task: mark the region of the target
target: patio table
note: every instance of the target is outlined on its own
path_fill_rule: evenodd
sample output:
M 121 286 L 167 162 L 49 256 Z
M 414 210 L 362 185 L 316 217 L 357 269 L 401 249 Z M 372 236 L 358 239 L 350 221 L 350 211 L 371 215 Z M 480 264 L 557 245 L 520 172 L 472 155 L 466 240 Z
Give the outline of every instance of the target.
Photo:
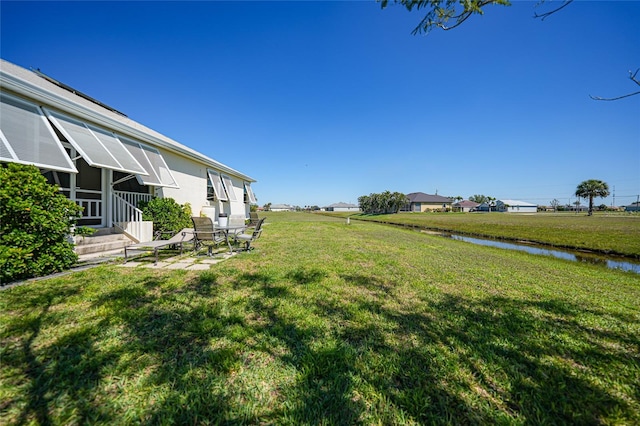
M 230 231 L 235 231 L 234 234 L 238 231 L 243 231 L 248 227 L 244 224 L 227 224 L 229 225 L 221 226 L 217 226 L 216 225 L 215 230 L 220 230 L 224 232 L 226 241 L 229 249 L 229 253 L 232 255 L 233 251 L 229 237 Z

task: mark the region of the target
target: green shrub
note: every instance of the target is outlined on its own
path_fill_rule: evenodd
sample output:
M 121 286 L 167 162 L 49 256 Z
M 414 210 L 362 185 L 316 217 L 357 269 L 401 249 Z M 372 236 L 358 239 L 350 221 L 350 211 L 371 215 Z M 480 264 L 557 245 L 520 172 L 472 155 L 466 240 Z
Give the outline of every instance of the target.
M 36 166 L 31 166 L 9 163 L 0 167 L 0 283 L 6 283 L 20 279 L 44 275 L 67 269 L 73 265 L 77 260 L 73 244 L 68 239 L 73 225 L 81 213 L 81 208 L 58 191 L 57 186 L 49 185 Z
M 138 206 L 143 212 L 143 220 L 149 221 L 153 221 L 153 227 L 154 233 L 159 232 L 163 233 L 161 238 L 168 239 L 174 234 L 185 228 L 193 227 L 191 219 L 192 213 L 190 205 L 187 202 L 183 207 L 171 198 L 155 198 L 147 202 L 140 202 Z

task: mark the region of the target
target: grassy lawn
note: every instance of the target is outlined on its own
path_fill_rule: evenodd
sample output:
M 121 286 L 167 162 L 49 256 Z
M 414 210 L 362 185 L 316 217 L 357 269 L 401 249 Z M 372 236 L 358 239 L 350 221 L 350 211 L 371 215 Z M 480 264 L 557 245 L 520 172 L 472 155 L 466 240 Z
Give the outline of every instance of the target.
M 198 272 L 122 268 L 111 265 L 0 291 L 0 424 L 129 424 L 425 424 L 640 424 L 640 276 L 580 263 L 479 246 L 388 226 L 301 213 L 270 214 L 255 250 Z
M 337 213 L 338 216 L 350 216 L 357 219 L 407 225 L 436 230 L 449 231 L 482 236 L 515 240 L 524 240 L 566 248 L 583 249 L 640 258 L 640 215 L 620 214 L 597 214 L 591 217 L 584 214 L 550 214 L 546 213 L 529 215 L 525 214 L 483 213 L 402 213 L 390 215 L 353 215 L 353 213 Z

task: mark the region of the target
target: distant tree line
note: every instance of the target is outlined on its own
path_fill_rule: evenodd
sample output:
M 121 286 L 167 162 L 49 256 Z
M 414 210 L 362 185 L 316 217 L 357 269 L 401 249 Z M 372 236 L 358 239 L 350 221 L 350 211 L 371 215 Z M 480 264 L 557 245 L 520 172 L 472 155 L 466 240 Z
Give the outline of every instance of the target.
M 494 197 L 488 196 L 481 194 L 475 194 L 471 196 L 470 195 L 469 200 L 477 203 L 480 204 L 486 203 L 490 205 L 495 205 L 496 198 Z
M 385 191 L 381 193 L 372 193 L 368 195 L 363 195 L 358 198 L 359 208 L 366 214 L 387 214 L 396 213 L 409 202 L 405 194 L 398 192 Z

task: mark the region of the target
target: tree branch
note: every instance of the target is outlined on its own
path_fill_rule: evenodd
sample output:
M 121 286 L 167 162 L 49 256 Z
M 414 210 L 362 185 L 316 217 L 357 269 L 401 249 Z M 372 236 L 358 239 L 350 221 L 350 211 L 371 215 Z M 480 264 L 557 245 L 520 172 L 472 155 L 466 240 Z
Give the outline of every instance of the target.
M 567 6 L 574 1 L 572 0 L 564 0 L 564 3 L 560 6 L 555 9 L 548 12 L 542 14 L 538 14 L 534 12 L 534 18 L 540 18 L 542 22 L 543 21 L 548 17 L 553 14 L 557 12 Z M 538 4 L 540 4 L 545 1 L 543 0 Z
M 601 101 L 613 101 L 629 97 L 640 94 L 640 91 L 636 91 L 638 92 L 635 92 L 616 97 L 612 98 L 604 98 L 602 97 L 589 95 L 591 99 Z M 633 73 L 629 70 L 629 79 L 631 80 L 639 86 L 640 86 L 640 80 L 637 79 L 638 72 L 640 71 L 640 68 Z
M 470 2 L 459 0 L 393 0 L 397 3 L 401 3 L 410 11 L 414 9 L 432 8 L 422 19 L 412 32 L 412 36 L 421 33 L 427 34 L 433 28 L 437 27 L 446 31 L 457 27 L 467 20 L 473 13 L 483 14 L 483 7 L 494 4 L 510 5 L 510 0 L 476 0 Z M 456 20 L 455 24 L 448 26 L 445 24 L 450 20 Z M 378 0 L 385 6 L 389 0 Z
M 457 21 L 455 25 L 448 27 L 443 23 L 439 23 L 436 25 L 445 31 L 446 31 L 450 30 L 459 26 L 471 16 L 473 12 L 471 11 L 467 11 L 469 12 L 464 12 L 464 13 L 457 16 Z
M 631 74 L 631 71 L 629 71 L 629 78 L 633 81 L 638 85 L 640 86 L 640 82 L 636 77 L 639 71 L 640 71 L 640 67 L 639 69 L 637 69 L 635 73 Z

